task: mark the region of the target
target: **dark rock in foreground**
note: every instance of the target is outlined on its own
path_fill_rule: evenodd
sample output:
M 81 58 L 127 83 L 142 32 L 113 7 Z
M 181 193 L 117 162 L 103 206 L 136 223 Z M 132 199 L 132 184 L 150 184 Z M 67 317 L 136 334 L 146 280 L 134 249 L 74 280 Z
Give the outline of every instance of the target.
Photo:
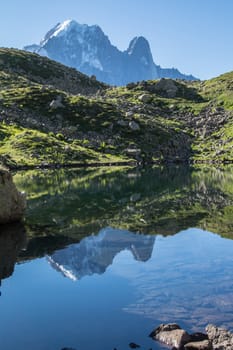
M 190 335 L 177 324 L 173 323 L 174 324 L 162 324 L 153 331 L 150 335 L 152 338 L 172 347 L 172 350 L 233 350 L 233 334 L 225 329 L 217 327 L 213 325 L 207 325 L 206 330 L 207 334 L 199 333 L 195 333 Z
M 0 224 L 2 224 L 19 221 L 22 217 L 26 206 L 26 202 L 24 194 L 20 193 L 16 188 L 13 182 L 11 174 L 6 170 L 0 168 Z
M 168 324 L 166 325 L 162 324 L 151 333 L 150 336 L 154 339 L 173 347 L 175 349 L 182 349 L 184 345 L 190 341 L 191 339 L 190 335 L 187 332 L 180 328 L 180 326 L 174 323 L 175 324 Z

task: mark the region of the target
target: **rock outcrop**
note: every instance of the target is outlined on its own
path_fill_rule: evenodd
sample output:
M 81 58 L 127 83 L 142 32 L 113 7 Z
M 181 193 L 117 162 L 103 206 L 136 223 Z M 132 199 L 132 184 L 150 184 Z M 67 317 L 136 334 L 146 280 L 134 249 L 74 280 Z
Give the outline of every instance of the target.
M 150 335 L 154 340 L 157 340 L 167 345 L 172 347 L 172 350 L 233 350 L 233 334 L 223 328 L 220 328 L 213 325 L 208 325 L 206 328 L 206 334 L 200 333 L 189 334 L 178 325 L 174 323 L 170 324 L 162 324 L 154 330 L 152 332 Z
M 25 195 L 17 190 L 13 182 L 12 175 L 6 170 L 0 168 L 0 224 L 2 224 L 19 221 L 22 218 L 26 205 Z

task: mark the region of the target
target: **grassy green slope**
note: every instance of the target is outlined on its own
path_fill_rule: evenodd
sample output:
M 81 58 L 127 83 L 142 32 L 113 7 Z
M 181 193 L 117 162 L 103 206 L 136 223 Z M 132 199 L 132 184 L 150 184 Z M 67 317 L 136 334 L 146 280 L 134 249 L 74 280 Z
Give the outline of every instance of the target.
M 38 55 L 14 49 L 0 49 L 0 161 L 11 167 L 18 166 L 37 166 L 57 163 L 61 164 L 125 162 L 133 162 L 212 161 L 229 161 L 233 160 L 232 91 L 233 72 L 205 82 L 188 82 L 167 80 L 143 82 L 120 88 L 111 88 L 72 69 Z

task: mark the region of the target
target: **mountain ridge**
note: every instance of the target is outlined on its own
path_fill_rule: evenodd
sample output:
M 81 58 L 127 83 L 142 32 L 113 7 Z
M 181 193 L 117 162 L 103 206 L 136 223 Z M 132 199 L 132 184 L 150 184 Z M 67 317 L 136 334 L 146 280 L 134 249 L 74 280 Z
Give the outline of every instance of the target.
M 195 76 L 182 74 L 177 68 L 162 68 L 154 62 L 149 43 L 143 36 L 136 36 L 130 42 L 128 48 L 124 51 L 120 51 L 116 46 L 112 45 L 108 37 L 98 25 L 94 25 L 80 24 L 74 20 L 67 20 L 59 23 L 47 32 L 45 36 L 41 41 L 39 45 L 35 44 L 25 46 L 24 49 L 28 51 L 35 52 L 78 70 L 89 76 L 95 76 L 98 80 L 106 83 L 112 85 L 122 86 L 132 82 L 155 79 L 166 77 L 175 79 L 196 80 Z

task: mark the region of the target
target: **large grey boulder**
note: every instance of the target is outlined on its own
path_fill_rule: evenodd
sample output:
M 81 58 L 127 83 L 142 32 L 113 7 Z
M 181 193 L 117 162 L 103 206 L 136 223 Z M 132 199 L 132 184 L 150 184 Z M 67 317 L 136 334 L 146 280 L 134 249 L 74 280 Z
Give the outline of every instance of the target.
M 174 323 L 170 324 L 162 324 L 153 331 L 150 335 L 152 338 L 161 342 L 176 349 L 183 349 L 183 347 L 186 343 L 190 342 L 191 338 L 189 334 L 184 330 L 180 328 L 180 326 Z
M 0 224 L 8 223 L 18 221 L 22 218 L 26 205 L 25 195 L 17 190 L 15 185 L 13 182 L 12 175 L 8 171 L 4 169 L 0 169 Z
M 150 102 L 152 98 L 151 95 L 147 94 L 143 94 L 139 96 L 138 99 L 139 100 L 144 103 L 146 103 Z
M 157 91 L 162 93 L 165 97 L 172 98 L 176 97 L 178 90 L 178 88 L 174 81 L 175 80 L 162 78 L 156 85 L 154 88 L 155 93 Z

